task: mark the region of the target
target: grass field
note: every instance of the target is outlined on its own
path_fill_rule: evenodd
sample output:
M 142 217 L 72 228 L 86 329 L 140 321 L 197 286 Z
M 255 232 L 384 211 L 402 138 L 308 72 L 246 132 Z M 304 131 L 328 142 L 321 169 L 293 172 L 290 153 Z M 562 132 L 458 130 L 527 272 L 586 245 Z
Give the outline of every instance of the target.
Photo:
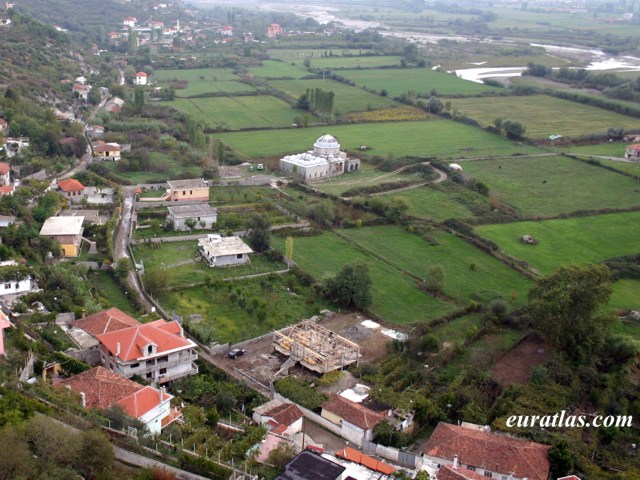
M 289 77 L 298 79 L 310 73 L 301 65 L 293 65 L 290 63 L 279 61 L 270 60 L 268 61 L 264 61 L 262 66 L 258 67 L 253 67 L 248 71 L 253 75 L 264 78 L 280 78 Z
M 147 172 L 141 171 L 135 171 L 131 172 L 119 170 L 119 164 L 127 160 L 122 160 L 118 162 L 104 161 L 100 163 L 103 165 L 115 175 L 134 184 L 163 182 L 168 180 L 177 178 L 184 174 L 188 174 L 193 177 L 200 177 L 202 174 L 202 168 L 194 165 L 182 164 L 173 160 L 170 156 L 160 152 L 149 152 L 149 157 L 151 161 L 151 170 Z
M 291 125 L 294 117 L 300 113 L 294 110 L 284 101 L 276 97 L 265 95 L 258 96 L 215 97 L 192 99 L 178 99 L 166 103 L 174 108 L 187 114 L 195 119 L 203 122 L 213 128 L 220 127 L 230 129 L 237 129 L 251 127 L 283 127 Z
M 182 88 L 176 89 L 176 97 L 187 97 L 209 93 L 230 93 L 249 92 L 253 91 L 253 86 L 239 82 L 239 77 L 234 74 L 232 69 L 222 68 L 208 69 L 163 70 L 154 71 L 154 75 L 160 85 L 167 86 L 177 81 L 184 81 L 188 82 L 186 88 Z
M 332 49 L 328 50 L 318 49 L 270 49 L 269 54 L 272 58 L 276 58 L 286 62 L 293 63 L 297 66 L 302 66 L 305 59 L 309 59 L 311 68 L 370 68 L 375 67 L 400 65 L 401 60 L 401 56 L 391 56 L 369 55 L 361 56 L 361 53 L 366 53 L 366 51 L 355 49 Z M 326 51 L 328 55 L 330 51 L 335 56 L 324 56 Z
M 386 182 L 413 181 L 417 182 L 422 180 L 419 174 L 415 173 L 391 172 L 384 172 L 376 169 L 365 163 L 363 163 L 358 171 L 353 172 L 321 182 L 314 184 L 314 187 L 324 192 L 339 195 L 348 190 L 353 188 L 374 186 Z
M 592 155 L 600 155 L 607 156 L 624 157 L 626 147 L 626 143 L 620 142 L 608 142 L 606 143 L 592 145 L 572 146 L 562 147 L 558 149 L 571 154 Z
M 484 320 L 481 314 L 470 314 L 450 321 L 438 327 L 432 331 L 432 334 L 438 338 L 442 342 L 447 342 L 462 345 L 468 334 L 474 327 L 479 327 L 484 321 Z
M 476 94 L 489 91 L 498 91 L 498 88 L 460 79 L 455 76 L 425 68 L 408 68 L 406 69 L 380 69 L 358 70 L 346 70 L 339 73 L 345 77 L 355 82 L 358 86 L 372 88 L 378 91 L 385 89 L 389 92 L 389 97 L 394 97 L 412 90 L 420 95 L 429 96 L 434 89 L 438 96 L 456 94 Z
M 443 231 L 433 229 L 430 235 L 437 241 L 438 245 L 431 246 L 418 235 L 411 234 L 396 226 L 380 226 L 345 230 L 341 233 L 351 241 L 362 248 L 384 258 L 393 265 L 421 278 L 427 278 L 429 269 L 437 264 L 443 268 L 446 280 L 445 293 L 450 296 L 466 302 L 474 300 L 486 303 L 495 298 L 503 298 L 514 306 L 520 306 L 525 302 L 526 293 L 531 283 L 526 277 L 457 237 Z
M 640 129 L 640 120 L 598 108 L 548 96 L 536 95 L 537 96 L 513 97 L 473 98 L 456 99 L 452 100 L 452 109 L 462 111 L 468 117 L 474 119 L 484 126 L 492 125 L 496 118 L 509 119 L 518 121 L 526 127 L 526 137 L 537 139 L 545 138 L 552 134 L 560 134 L 566 137 L 573 137 L 593 133 L 605 132 L 611 127 L 623 127 L 627 129 Z
M 478 233 L 498 244 L 503 251 L 526 262 L 543 274 L 553 273 L 560 265 L 575 264 L 581 265 L 591 262 L 601 262 L 609 258 L 639 252 L 638 235 L 638 225 L 640 221 L 640 212 L 632 212 L 566 219 L 559 219 L 537 222 L 521 222 L 499 225 L 488 225 L 476 227 Z M 521 235 L 531 235 L 540 243 L 536 245 L 526 245 L 519 240 Z
M 285 269 L 285 264 L 271 262 L 261 255 L 252 255 L 251 263 L 235 267 L 221 268 L 211 268 L 206 266 L 201 262 L 196 262 L 194 258 L 198 241 L 168 242 L 163 243 L 160 248 L 153 248 L 144 244 L 133 247 L 135 257 L 137 262 L 143 261 L 145 270 L 171 270 L 171 275 L 168 275 L 168 288 L 182 287 L 192 284 L 205 281 L 209 278 L 213 280 L 219 280 Z
M 294 253 L 293 258 L 300 266 L 319 280 L 335 274 L 346 264 L 361 261 L 368 265 L 372 283 L 373 303 L 369 310 L 389 323 L 408 324 L 423 321 L 440 316 L 455 309 L 453 305 L 437 299 L 419 290 L 414 281 L 394 268 L 356 249 L 348 242 L 331 233 L 323 233 L 322 235 L 311 237 L 295 237 L 294 242 Z M 277 237 L 274 241 L 274 247 L 284 251 L 284 240 Z
M 610 208 L 621 208 L 640 205 L 640 192 L 634 179 L 579 161 L 564 157 L 548 157 L 512 158 L 507 161 L 495 160 L 464 162 L 464 173 L 479 178 L 490 187 L 492 195 L 497 195 L 501 201 L 513 206 L 523 215 L 528 216 L 540 215 L 551 216 L 566 212 Z
M 320 88 L 326 91 L 333 91 L 335 95 L 334 104 L 334 112 L 343 114 L 399 105 L 391 99 L 375 95 L 360 88 L 354 87 L 328 79 L 319 79 L 317 80 L 277 80 L 269 82 L 273 87 L 285 93 L 296 100 L 305 93 L 307 89 Z
M 137 314 L 136 310 L 129 300 L 128 296 L 122 291 L 113 278 L 108 272 L 101 270 L 96 270 L 88 274 L 89 281 L 94 288 L 100 292 L 100 296 L 103 301 L 101 302 L 105 308 L 115 307 L 129 314 Z
M 355 151 L 362 145 L 370 147 L 367 154 L 373 156 L 393 155 L 397 157 L 407 156 L 453 158 L 511 155 L 515 153 L 534 153 L 543 151 L 535 147 L 520 145 L 503 137 L 488 133 L 480 129 L 447 120 L 436 120 L 421 122 L 406 122 L 378 123 L 278 130 L 244 132 L 215 134 L 214 138 L 219 139 L 232 148 L 243 158 L 253 158 L 268 157 L 307 151 L 311 148 L 315 140 L 325 133 L 330 133 L 337 137 L 343 149 Z
M 475 201 L 486 201 L 481 196 L 467 190 L 461 189 L 459 193 L 455 193 L 455 187 L 453 186 L 454 192 L 448 191 L 437 185 L 428 185 L 423 187 L 396 193 L 386 196 L 387 198 L 400 197 L 406 199 L 409 204 L 408 214 L 421 219 L 432 219 L 437 221 L 441 221 L 450 218 L 470 218 L 474 214 L 460 201 L 465 197 L 473 196 Z
M 613 291 L 610 300 L 606 306 L 606 310 L 617 312 L 623 310 L 640 310 L 640 280 L 627 279 L 623 279 L 613 283 Z M 639 335 L 640 333 L 640 323 L 636 327 Z
M 202 326 L 213 330 L 215 340 L 222 343 L 227 342 L 233 343 L 255 337 L 315 315 L 321 310 L 328 307 L 311 288 L 302 286 L 292 274 L 271 276 L 267 278 L 229 282 L 222 287 L 199 287 L 164 293 L 160 298 L 160 302 L 167 311 L 173 311 L 188 318 L 189 315 L 198 314 L 203 317 Z M 245 307 L 240 307 L 237 298 L 242 297 L 256 299 L 263 304 L 266 318 L 261 321 Z

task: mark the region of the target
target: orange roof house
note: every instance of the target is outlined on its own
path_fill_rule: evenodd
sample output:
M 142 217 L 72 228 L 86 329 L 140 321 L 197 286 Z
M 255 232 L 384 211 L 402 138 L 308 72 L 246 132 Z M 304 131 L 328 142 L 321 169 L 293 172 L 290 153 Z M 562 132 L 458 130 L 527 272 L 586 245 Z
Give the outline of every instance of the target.
M 391 475 L 398 470 L 397 469 L 383 462 L 378 460 L 350 447 L 348 447 L 337 452 L 336 456 L 352 462 L 366 467 L 370 470 L 387 475 Z
M 77 180 L 73 179 L 65 179 L 58 181 L 58 189 L 62 194 L 66 198 L 73 203 L 76 203 L 80 201 L 84 198 L 84 192 L 85 188 L 83 184 Z
M 640 159 L 640 144 L 634 144 L 627 146 L 626 150 L 625 155 L 627 158 L 631 158 Z
M 372 441 L 374 437 L 373 430 L 375 426 L 384 420 L 385 414 L 374 411 L 360 404 L 347 399 L 339 395 L 334 395 L 330 400 L 321 405 L 322 409 L 321 416 L 341 427 L 341 437 L 352 442 L 361 447 L 364 441 Z
M 111 160 L 116 161 L 120 160 L 121 156 L 121 151 L 122 149 L 120 145 L 112 143 L 101 143 L 94 147 L 94 154 L 101 159 Z
M 144 386 L 123 377 L 105 368 L 99 366 L 76 375 L 62 381 L 59 386 L 68 388 L 80 394 L 82 403 L 85 408 L 107 409 L 115 405 L 120 406 L 127 415 L 143 422 L 151 433 L 160 433 L 161 429 L 168 424 L 165 419 L 170 418 L 174 420 L 179 417 L 178 412 L 172 410 L 169 403 L 173 396 L 166 393 L 161 389 L 159 390 L 149 386 Z
M 485 480 L 489 478 L 474 471 L 469 470 L 463 467 L 455 467 L 447 465 L 442 465 L 439 470 L 437 476 L 437 480 Z
M 10 184 L 10 166 L 8 163 L 4 162 L 0 162 L 0 185 L 9 186 Z
M 532 480 L 547 480 L 550 466 L 548 458 L 548 451 L 550 447 L 530 441 L 497 434 L 485 431 L 481 428 L 473 428 L 440 422 L 429 439 L 422 448 L 425 458 L 435 463 L 443 465 L 452 465 L 457 464 L 461 467 L 472 470 L 486 477 L 491 474 L 495 477 L 502 475 L 507 476 L 511 475 L 514 480 L 525 478 Z
M 72 326 L 79 328 L 94 336 L 96 336 L 136 325 L 141 325 L 138 321 L 113 306 L 112 308 L 102 311 L 96 313 L 76 321 L 72 323 Z

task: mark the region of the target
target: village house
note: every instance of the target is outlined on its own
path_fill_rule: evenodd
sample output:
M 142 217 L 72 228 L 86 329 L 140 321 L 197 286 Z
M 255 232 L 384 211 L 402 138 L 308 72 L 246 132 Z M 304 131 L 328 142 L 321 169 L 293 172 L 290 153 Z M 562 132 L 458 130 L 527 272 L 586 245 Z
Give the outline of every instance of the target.
M 15 216 L 0 215 L 0 228 L 3 228 L 8 227 L 14 224 L 16 220 Z M 0 265 L 2 265 L 2 262 L 0 262 Z
M 302 431 L 303 423 L 303 414 L 295 404 L 287 403 L 275 399 L 255 408 L 252 419 L 258 425 L 264 425 L 268 430 L 273 431 L 280 435 L 286 436 L 290 436 Z
M 350 447 L 347 447 L 335 453 L 337 458 L 346 461 L 342 465 L 347 468 L 348 475 L 354 464 L 363 467 L 356 470 L 358 472 L 365 471 L 368 478 L 375 478 L 381 480 L 392 479 L 394 474 L 398 469 L 386 463 L 376 459 Z
M 121 155 L 122 147 L 115 143 L 108 143 L 100 142 L 93 147 L 94 155 L 99 158 L 103 160 L 120 161 Z
M 454 469 L 465 469 L 490 478 L 508 478 L 512 480 L 547 480 L 550 466 L 548 458 L 548 451 L 550 447 L 530 441 L 492 433 L 484 427 L 475 425 L 465 425 L 461 426 L 440 422 L 429 439 L 422 448 L 424 460 L 441 466 L 445 465 L 450 466 Z
M 6 186 L 0 186 L 0 197 L 5 195 L 9 195 L 12 196 L 15 190 L 13 186 L 9 186 L 5 185 Z
M 170 401 L 173 396 L 165 392 L 163 388 L 157 389 L 150 386 L 143 386 L 100 366 L 91 369 L 68 378 L 61 381 L 57 386 L 68 388 L 79 394 L 81 405 L 88 409 L 108 409 L 115 406 L 119 406 L 127 416 L 139 420 L 151 434 L 160 434 L 161 430 L 183 415 L 178 408 L 171 408 Z
M 274 480 L 342 480 L 344 477 L 345 467 L 334 462 L 315 452 L 308 450 L 303 450 L 284 466 L 284 471 Z
M 136 17 L 135 17 L 130 16 L 123 19 L 123 25 L 126 27 L 135 28 L 136 26 L 137 21 Z
M 0 296 L 13 295 L 21 295 L 34 291 L 35 287 L 29 268 L 25 266 L 21 266 L 16 262 L 11 260 L 9 261 L 0 262 Z
M 437 480 L 485 480 L 493 477 L 488 477 L 471 470 L 469 470 L 463 467 L 446 465 L 442 465 L 439 469 L 437 473 Z
M 360 159 L 349 159 L 344 151 L 340 151 L 340 145 L 334 137 L 330 135 L 324 135 L 317 139 L 312 150 L 299 154 L 285 156 L 280 161 L 280 169 L 283 174 L 288 175 L 306 182 L 312 182 L 340 175 L 346 172 L 357 171 L 360 167 Z
M 83 231 L 83 224 L 84 218 L 80 216 L 78 217 L 49 217 L 44 223 L 40 231 L 39 236 L 48 237 L 59 242 L 63 250 L 64 257 L 75 257 L 79 255 Z
M 10 166 L 9 164 L 4 162 L 0 162 L 0 185 L 3 186 L 9 186 L 11 185 L 10 178 Z
M 81 83 L 77 83 L 73 85 L 72 90 L 75 95 L 77 95 L 77 98 L 82 100 L 84 101 L 88 101 L 88 97 L 92 89 L 91 85 L 79 84 Z
M 626 147 L 625 156 L 627 159 L 640 160 L 640 144 L 633 144 Z
M 4 345 L 4 330 L 11 327 L 9 320 L 5 313 L 0 308 L 0 356 L 6 356 Z
M 267 33 L 267 37 L 271 38 L 275 38 L 283 33 L 282 27 L 277 23 L 273 23 L 268 26 Z
M 105 131 L 104 127 L 103 126 L 95 125 L 91 125 L 86 127 L 86 134 L 93 138 L 100 138 L 104 135 Z
M 208 202 L 209 198 L 209 188 L 206 182 L 202 178 L 198 179 L 174 180 L 167 181 L 168 188 L 162 200 L 174 201 L 197 200 L 205 202 Z
M 148 75 L 144 72 L 137 72 L 135 77 L 134 84 L 139 86 L 143 86 L 147 85 L 147 79 Z
M 371 442 L 374 437 L 373 428 L 385 419 L 385 415 L 371 410 L 363 405 L 352 401 L 339 395 L 334 395 L 330 400 L 321 405 L 322 409 L 321 416 L 341 427 L 341 437 L 361 447 L 365 441 Z
M 229 25 L 225 25 L 227 26 L 222 26 L 219 30 L 219 34 L 220 32 L 223 37 L 232 37 L 233 35 L 233 26 Z
M 193 205 L 185 205 L 169 206 L 168 211 L 167 220 L 173 224 L 174 229 L 180 231 L 189 230 L 192 228 L 200 229 L 205 228 L 213 228 L 217 221 L 217 210 L 207 204 L 197 204 Z M 191 219 L 196 222 L 191 228 L 185 224 Z
M 82 183 L 77 180 L 73 179 L 64 179 L 58 181 L 58 190 L 70 203 L 75 204 L 81 203 L 85 196 L 85 188 Z
M 201 259 L 210 267 L 221 267 L 241 265 L 250 262 L 249 254 L 253 253 L 253 250 L 243 242 L 241 238 L 236 236 L 224 237 L 217 234 L 210 234 L 205 238 L 198 240 L 198 253 Z
M 28 148 L 30 145 L 30 141 L 29 137 L 6 137 L 1 145 L 2 149 L 3 147 L 8 158 L 11 158 L 15 156 L 20 154 L 24 148 Z
M 8 123 L 6 119 L 2 117 L 0 117 L 0 134 L 4 134 L 7 133 L 8 129 Z

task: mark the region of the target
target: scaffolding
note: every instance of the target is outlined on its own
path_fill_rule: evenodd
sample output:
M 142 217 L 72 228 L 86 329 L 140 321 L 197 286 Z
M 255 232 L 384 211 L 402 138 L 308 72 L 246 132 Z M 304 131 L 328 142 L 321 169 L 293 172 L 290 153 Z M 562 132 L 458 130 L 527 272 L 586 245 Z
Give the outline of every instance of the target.
M 360 347 L 355 343 L 318 324 L 311 320 L 307 320 L 301 323 L 274 332 L 273 345 L 275 350 L 290 358 L 285 363 L 299 363 L 310 370 L 320 373 L 324 373 L 343 368 L 353 363 L 358 363 L 360 355 Z

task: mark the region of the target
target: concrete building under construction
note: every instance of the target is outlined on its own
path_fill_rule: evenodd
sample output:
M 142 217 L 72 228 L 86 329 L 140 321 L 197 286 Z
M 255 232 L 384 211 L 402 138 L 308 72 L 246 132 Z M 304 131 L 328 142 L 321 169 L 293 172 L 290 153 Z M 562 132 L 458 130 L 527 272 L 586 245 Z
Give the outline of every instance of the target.
M 355 343 L 318 324 L 311 320 L 300 323 L 274 332 L 273 341 L 274 349 L 289 358 L 282 367 L 281 371 L 291 366 L 297 362 L 308 369 L 320 373 L 324 373 L 343 368 L 353 363 L 358 363 L 360 355 L 360 347 Z

